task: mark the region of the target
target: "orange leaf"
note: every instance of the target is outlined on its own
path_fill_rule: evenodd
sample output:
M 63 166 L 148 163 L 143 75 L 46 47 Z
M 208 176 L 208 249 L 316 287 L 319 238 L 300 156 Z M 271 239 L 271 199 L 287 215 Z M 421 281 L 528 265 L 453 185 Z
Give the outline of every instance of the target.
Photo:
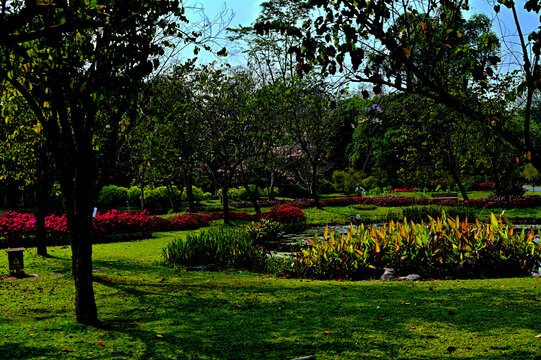
M 98 344 L 100 346 L 106 346 L 104 345 L 106 344 L 101 341 L 99 341 Z

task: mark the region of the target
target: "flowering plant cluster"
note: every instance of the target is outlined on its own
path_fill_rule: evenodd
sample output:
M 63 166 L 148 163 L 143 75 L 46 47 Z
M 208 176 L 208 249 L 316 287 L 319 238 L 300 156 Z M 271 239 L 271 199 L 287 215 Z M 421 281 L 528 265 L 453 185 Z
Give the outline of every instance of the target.
M 305 215 L 301 209 L 297 207 L 290 204 L 283 204 L 273 207 L 270 212 L 269 216 L 272 220 L 280 222 L 286 222 L 293 221 L 300 218 L 304 218 Z
M 145 212 L 137 212 L 131 213 L 114 210 L 110 210 L 104 213 L 97 213 L 94 219 L 94 230 L 97 235 L 102 236 L 106 234 L 119 233 L 147 232 L 152 230 L 152 224 L 151 217 Z
M 262 219 L 268 219 L 280 222 L 287 222 L 296 220 L 298 218 L 304 218 L 304 214 L 300 208 L 293 203 L 286 203 L 272 207 L 270 211 L 262 212 L 259 214 L 250 214 L 243 212 L 230 212 L 230 218 L 234 220 L 255 221 Z M 208 216 L 210 220 L 224 219 L 224 212 L 213 212 L 205 216 Z
M 201 214 L 185 214 L 166 219 L 148 215 L 147 211 L 139 212 L 123 212 L 115 210 L 111 210 L 104 213 L 97 213 L 93 222 L 95 234 L 99 236 L 114 234 L 120 234 L 156 231 L 179 230 L 187 230 L 207 226 L 212 216 Z M 36 219 L 34 215 L 8 211 L 0 216 L 0 236 L 18 236 L 34 234 L 36 230 Z M 48 233 L 56 235 L 62 235 L 67 233 L 67 220 L 65 215 L 59 216 L 53 214 L 45 218 L 45 227 Z
M 481 182 L 483 183 L 478 183 L 473 186 L 473 190 L 491 190 L 495 188 L 495 182 Z
M 189 230 L 195 229 L 208 226 L 212 216 L 205 214 L 197 214 L 189 213 L 175 216 L 168 219 L 163 218 L 159 217 L 151 217 L 152 226 L 152 230 L 157 231 Z
M 508 201 L 501 197 L 490 197 L 481 199 L 477 199 L 469 200 L 463 202 L 465 206 L 475 207 L 480 208 L 529 208 L 541 206 L 541 196 L 537 195 L 529 195 L 531 196 L 511 197 Z
M 55 216 L 57 215 L 53 214 L 48 216 L 45 219 L 45 227 L 48 233 L 53 233 L 60 234 L 67 233 L 67 222 L 66 217 L 65 215 L 59 216 Z M 24 214 L 28 215 L 33 217 L 33 215 L 28 214 Z
M 0 218 L 0 236 L 3 236 L 11 234 L 24 235 L 33 232 L 35 229 L 35 217 L 30 214 L 24 214 L 18 213 L 14 211 L 6 211 Z
M 416 190 L 412 187 L 409 187 L 405 188 L 399 188 L 390 190 L 390 193 L 405 192 L 415 192 Z

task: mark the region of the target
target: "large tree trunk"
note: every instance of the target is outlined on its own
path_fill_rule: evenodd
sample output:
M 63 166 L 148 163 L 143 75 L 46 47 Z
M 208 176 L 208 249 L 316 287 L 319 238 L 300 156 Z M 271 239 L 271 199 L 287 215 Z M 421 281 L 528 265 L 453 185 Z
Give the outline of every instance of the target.
M 70 235 L 72 254 L 72 268 L 75 284 L 75 306 L 77 322 L 90 325 L 95 325 L 99 323 L 93 288 L 92 267 L 92 244 L 93 236 L 91 211 L 84 214 L 74 213 L 68 216 L 68 226 L 70 229 Z
M 37 254 L 43 256 L 47 256 L 47 234 L 45 226 L 45 218 L 47 215 L 48 209 L 48 205 L 49 179 L 46 159 L 43 151 L 42 150 L 38 164 L 38 182 L 36 190 L 36 238 Z
M 92 151 L 90 142 L 88 142 L 89 148 L 82 146 L 71 154 L 64 154 L 60 156 L 64 161 L 60 168 L 61 182 L 68 232 L 71 243 L 72 255 L 72 269 L 75 285 L 75 306 L 77 322 L 89 325 L 95 325 L 99 324 L 93 286 L 92 264 L 93 220 L 92 216 L 93 206 L 96 196 L 96 185 L 97 174 L 94 155 Z

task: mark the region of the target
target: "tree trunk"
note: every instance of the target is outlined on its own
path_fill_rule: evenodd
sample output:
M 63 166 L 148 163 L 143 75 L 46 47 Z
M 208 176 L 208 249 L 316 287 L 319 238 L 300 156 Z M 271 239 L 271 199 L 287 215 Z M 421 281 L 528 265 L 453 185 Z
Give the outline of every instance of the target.
M 38 182 L 36 190 L 36 238 L 37 254 L 43 256 L 47 256 L 47 232 L 45 226 L 45 218 L 47 215 L 48 209 L 48 205 L 49 179 L 47 166 L 43 155 L 40 155 L 38 166 Z
M 463 198 L 463 200 L 469 200 L 466 190 L 457 173 L 455 172 L 457 171 L 452 171 L 452 177 L 455 182 L 459 188 L 460 191 Z
M 68 222 L 70 230 L 70 236 L 72 252 L 72 268 L 75 284 L 76 293 L 75 298 L 75 306 L 77 322 L 89 325 L 96 325 L 99 323 L 93 288 L 92 267 L 92 241 L 93 237 L 91 212 L 84 214 L 72 214 L 68 218 Z
M 273 190 L 274 188 L 274 172 L 271 172 L 270 178 L 270 182 L 269 187 L 267 193 L 268 200 L 274 200 Z
M 179 211 L 179 204 L 178 200 L 175 196 L 173 186 L 170 180 L 168 179 L 165 180 L 165 181 L 168 192 L 170 203 L 170 204 L 172 208 L 175 213 Z
M 261 212 L 261 210 L 258 204 L 257 199 L 256 193 L 250 190 L 252 189 L 249 188 L 249 184 L 244 183 L 243 185 L 255 210 L 256 214 L 260 214 Z
M 319 196 L 317 192 L 317 165 L 313 164 L 312 164 L 312 172 L 310 182 L 310 190 L 309 188 L 311 198 L 314 200 L 315 205 L 317 208 L 321 208 L 321 205 L 319 200 Z
M 139 184 L 140 190 L 140 207 L 141 211 L 143 211 L 145 206 L 144 186 L 144 181 L 142 176 L 141 175 L 139 180 L 140 180 Z
M 185 175 L 186 190 L 187 200 L 188 200 L 189 212 L 193 212 L 192 213 L 196 211 L 195 206 L 195 204 L 193 192 L 192 175 L 190 171 L 188 171 Z
M 64 206 L 67 222 L 68 232 L 71 243 L 72 255 L 72 268 L 75 284 L 75 306 L 77 322 L 89 325 L 95 325 L 99 324 L 93 288 L 92 261 L 93 221 L 92 215 L 93 206 L 96 196 L 96 177 L 95 164 L 92 150 L 83 148 L 74 154 L 63 155 L 65 161 L 61 169 L 61 185 L 63 193 Z
M 226 184 L 222 189 L 223 206 L 224 212 L 224 221 L 226 224 L 230 224 L 230 220 L 229 203 L 228 195 L 229 185 Z

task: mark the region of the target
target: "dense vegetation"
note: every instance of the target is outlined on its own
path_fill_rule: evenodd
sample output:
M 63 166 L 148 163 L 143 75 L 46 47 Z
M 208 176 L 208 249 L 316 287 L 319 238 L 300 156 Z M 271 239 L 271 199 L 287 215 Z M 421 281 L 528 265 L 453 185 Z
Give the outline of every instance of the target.
M 11 1 L 0 7 L 0 110 L 0 190 L 4 207 L 21 211 L 3 216 L 4 236 L 33 234 L 39 255 L 47 255 L 47 240 L 53 232 L 67 234 L 72 251 L 77 322 L 99 325 L 92 275 L 92 245 L 101 235 L 115 228 L 134 233 L 151 225 L 110 210 L 120 207 L 155 213 L 208 210 L 210 216 L 185 214 L 156 222 L 170 229 L 196 228 L 220 217 L 227 225 L 236 220 L 274 219 L 293 227 L 304 218 L 302 210 L 337 205 L 339 212 L 351 206 L 401 207 L 413 205 L 458 205 L 465 209 L 531 208 L 540 202 L 537 197 L 523 197 L 523 182 L 536 183 L 541 168 L 539 114 L 541 31 L 536 28 L 525 38 L 518 15 L 512 24 L 519 34 L 515 70 L 507 72 L 500 65 L 508 63 L 501 51 L 513 42 L 494 32 L 490 14 L 466 15 L 467 1 L 383 1 L 273 0 L 262 2 L 260 16 L 252 25 L 227 30 L 232 46 L 246 54 L 247 63 L 234 67 L 224 63 L 199 64 L 193 60 L 179 61 L 179 49 L 194 45 L 195 56 L 203 49 L 225 57 L 228 50 L 210 46 L 219 42 L 209 24 L 221 24 L 225 33 L 228 20 L 192 22 L 184 1 L 99 1 L 77 2 Z M 447 200 L 412 197 L 388 196 L 393 189 L 409 192 L 413 188 L 426 192 L 448 192 Z M 489 188 L 497 198 L 469 199 L 472 190 Z M 493 9 L 518 14 L 515 2 L 501 0 Z M 540 13 L 539 1 L 527 0 L 523 12 Z M 322 198 L 321 194 L 337 191 L 350 195 L 338 200 Z M 373 84 L 352 91 L 351 81 Z M 248 203 L 255 214 L 237 211 Z M 292 204 L 283 204 L 283 197 L 298 200 Z M 210 200 L 221 210 L 207 207 Z M 101 211 L 94 220 L 95 206 Z

